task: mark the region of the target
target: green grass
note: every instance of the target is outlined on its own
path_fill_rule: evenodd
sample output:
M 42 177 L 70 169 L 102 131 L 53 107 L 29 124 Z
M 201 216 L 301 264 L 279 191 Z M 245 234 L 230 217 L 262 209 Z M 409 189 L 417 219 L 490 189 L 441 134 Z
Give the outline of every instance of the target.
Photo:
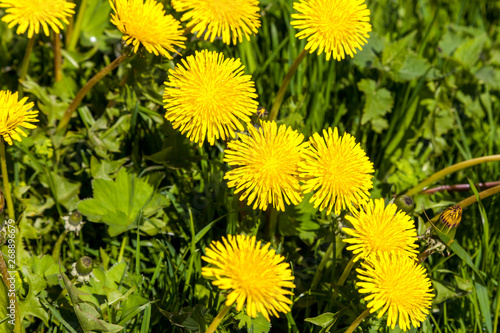
M 121 53 L 120 33 L 109 21 L 108 0 L 89 0 L 83 19 L 81 36 L 74 51 L 64 50 L 64 80 L 54 84 L 52 45 L 49 37 L 37 37 L 23 90 L 40 112 L 38 128 L 29 132 L 29 137 L 7 149 L 9 177 L 14 187 L 14 202 L 19 223 L 17 294 L 21 296 L 21 314 L 26 332 L 74 332 L 80 330 L 71 290 L 60 280 L 59 263 L 70 279 L 71 264 L 84 255 L 93 258 L 97 279 L 84 286 L 77 284 L 83 304 L 90 304 L 104 322 L 124 327 L 122 332 L 203 332 L 221 308 L 225 296 L 200 275 L 205 246 L 227 234 L 245 233 L 267 241 L 266 227 L 269 212 L 253 210 L 240 201 L 222 178 L 229 167 L 222 160 L 226 142 L 219 141 L 213 146 L 192 144 L 164 119 L 162 96 L 167 73 L 181 58 L 170 61 L 145 52 L 133 56 L 94 87 L 73 117 L 64 135 L 53 130 L 75 94 L 95 74 Z M 334 126 L 355 136 L 375 166 L 373 197 L 389 199 L 408 190 L 437 171 L 463 160 L 500 153 L 500 3 L 493 1 L 399 1 L 368 1 L 373 29 L 367 44 L 353 57 L 340 62 L 325 59 L 325 55 L 308 54 L 292 80 L 277 119 L 304 134 L 306 138 L 322 129 Z M 345 248 L 341 226 L 347 223 L 343 217 L 327 216 L 305 202 L 278 214 L 277 237 L 273 245 L 293 267 L 296 286 L 291 313 L 272 319 L 270 332 L 327 332 L 307 319 L 323 315 L 331 332 L 342 332 L 367 308 L 355 285 L 355 274 L 351 272 L 344 287 L 335 286 L 352 255 Z M 498 332 L 500 264 L 500 198 L 497 194 L 465 209 L 454 239 L 458 246 L 430 256 L 425 264 L 437 293 L 428 318 L 416 332 Z M 257 36 L 233 47 L 190 38 L 182 58 L 206 47 L 240 59 L 255 82 L 260 106 L 269 111 L 287 70 L 306 44 L 294 37 L 297 31 L 290 25 L 293 0 L 261 0 L 262 25 Z M 0 22 L 0 89 L 17 90 L 18 71 L 28 41 Z M 420 233 L 424 233 L 425 211 L 430 218 L 452 204 L 475 194 L 471 191 L 416 195 L 417 208 L 412 216 Z M 435 186 L 499 181 L 500 163 L 494 162 L 465 169 L 439 180 Z M 117 221 L 128 220 L 126 228 L 113 231 L 104 223 L 87 222 L 78 236 L 70 233 L 60 238 L 65 229 L 61 218 L 77 208 L 81 206 L 85 221 L 104 212 Z M 220 325 L 220 332 L 264 332 L 270 329 L 262 318 L 252 321 L 235 311 Z M 386 327 L 386 318 L 373 315 L 362 322 L 356 332 L 399 332 Z M 98 197 L 97 183 L 102 187 L 102 203 L 106 198 L 104 188 L 122 194 L 118 203 L 102 207 L 80 200 Z M 335 251 L 323 270 L 318 286 L 311 290 L 312 278 L 331 243 Z M 10 331 L 4 306 L 0 306 L 0 331 Z M 6 303 L 4 285 L 0 283 L 0 305 Z M 167 12 L 179 18 L 166 1 Z

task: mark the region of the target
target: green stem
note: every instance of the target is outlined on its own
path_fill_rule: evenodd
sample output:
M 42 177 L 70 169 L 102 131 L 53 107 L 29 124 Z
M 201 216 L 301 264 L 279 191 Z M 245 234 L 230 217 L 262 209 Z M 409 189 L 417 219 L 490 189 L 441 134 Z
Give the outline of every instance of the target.
M 356 257 L 354 256 L 353 256 L 350 261 L 349 261 L 342 274 L 338 281 L 337 286 L 339 287 L 343 286 L 346 280 L 355 264 L 354 258 Z
M 484 191 L 478 193 L 478 195 L 481 200 L 485 198 L 500 192 L 500 185 L 493 187 Z M 477 199 L 475 195 L 473 195 L 463 200 L 458 203 L 462 208 L 464 208 L 473 204 L 477 202 Z M 438 220 L 441 214 L 438 214 L 432 218 L 431 222 L 435 224 Z
M 297 57 L 292 64 L 285 77 L 277 94 L 271 109 L 270 114 L 269 120 L 274 121 L 277 119 L 278 112 L 285 95 L 287 89 L 290 82 L 298 67 L 302 61 L 309 52 L 308 50 L 304 49 Z
M 74 51 L 75 48 L 78 41 L 82 25 L 84 15 L 88 0 L 82 0 L 79 8 L 75 24 L 68 43 L 67 50 L 68 52 Z
M 73 113 L 80 104 L 86 95 L 102 78 L 108 74 L 117 67 L 122 62 L 127 58 L 127 54 L 122 54 L 116 59 L 111 63 L 95 75 L 82 87 L 73 100 L 64 114 L 62 118 L 57 127 L 57 132 L 65 128 L 69 122 Z
M 411 189 L 405 194 L 412 196 L 418 193 L 426 187 L 441 178 L 452 173 L 468 167 L 483 163 L 495 161 L 500 161 L 500 155 L 492 155 L 473 159 L 458 163 L 437 172 L 428 178 Z
M 206 331 L 206 333 L 212 333 L 216 330 L 220 323 L 224 318 L 229 311 L 230 310 L 230 306 L 224 305 L 224 306 L 217 316 L 215 317 L 213 321 L 210 325 Z
M 28 40 L 28 43 L 23 60 L 22 61 L 19 73 L 19 81 L 18 88 L 19 98 L 23 97 L 23 87 L 21 83 L 25 78 L 27 74 L 30 59 L 32 51 L 33 50 L 35 41 L 36 35 L 34 36 Z
M 18 301 L 16 298 L 16 293 L 11 294 L 9 295 L 10 303 L 15 305 L 14 306 L 15 322 L 14 329 L 14 333 L 21 333 L 22 331 L 20 319 L 19 307 L 18 306 Z M 3 254 L 0 251 L 0 270 L 4 284 L 5 284 L 6 290 L 10 289 L 10 287 L 11 283 L 9 279 L 10 275 L 8 272 L 7 266 L 4 260 Z
M 52 257 L 55 263 L 57 263 L 59 260 L 60 255 L 61 251 L 61 247 L 65 237 L 67 235 L 68 231 L 66 229 L 65 231 L 61 233 L 56 242 L 53 249 Z
M 311 286 L 311 290 L 315 288 L 319 282 L 323 270 L 326 264 L 333 252 L 333 248 L 334 246 L 332 242 L 323 256 L 319 265 L 314 275 L 313 280 Z
M 120 248 L 119 255 L 117 260 L 117 264 L 118 263 L 122 262 L 125 249 L 125 248 L 128 243 L 128 235 L 127 235 L 123 237 L 122 243 Z
M 274 243 L 277 226 L 277 216 L 278 214 L 276 209 L 272 207 L 270 207 L 269 221 L 268 226 L 268 239 L 273 245 Z
M 3 139 L 0 139 L 0 159 L 4 190 L 4 196 L 6 200 L 8 213 L 9 215 L 9 219 L 15 220 L 15 214 L 13 202 L 11 194 L 11 186 L 8 177 L 7 165 L 6 161 L 5 146 Z
M 54 72 L 55 82 L 58 82 L 62 80 L 62 63 L 61 46 L 60 35 L 56 33 L 54 33 L 53 45 L 54 59 Z
M 352 333 L 357 327 L 361 322 L 364 319 L 370 314 L 370 310 L 368 309 L 367 309 L 354 320 L 344 333 Z

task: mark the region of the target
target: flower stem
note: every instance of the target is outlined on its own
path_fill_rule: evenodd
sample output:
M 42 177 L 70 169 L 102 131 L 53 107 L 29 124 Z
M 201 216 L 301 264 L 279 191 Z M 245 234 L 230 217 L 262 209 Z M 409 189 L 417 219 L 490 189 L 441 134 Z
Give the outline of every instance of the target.
M 315 288 L 319 282 L 323 270 L 333 251 L 333 246 L 334 248 L 333 242 L 332 242 L 323 256 L 317 269 L 314 275 L 310 290 L 315 289 Z
M 217 316 L 215 317 L 213 321 L 210 325 L 206 331 L 206 333 L 212 333 L 216 330 L 220 323 L 224 318 L 229 311 L 230 310 L 230 306 L 224 305 L 224 306 Z
M 23 97 L 23 87 L 21 83 L 25 78 L 27 74 L 30 59 L 32 51 L 34 46 L 36 36 L 34 36 L 28 40 L 28 43 L 23 60 L 22 61 L 19 73 L 19 81 L 18 88 L 19 98 Z
M 337 286 L 339 287 L 343 286 L 352 269 L 354 266 L 355 262 L 354 260 L 355 256 L 353 256 L 350 261 L 349 261 L 342 274 L 338 281 Z
M 361 322 L 364 319 L 370 314 L 370 310 L 368 309 L 367 309 L 354 320 L 344 333 L 352 333 L 357 327 Z
M 13 202 L 11 194 L 11 188 L 10 183 L 8 177 L 7 165 L 6 161 L 5 146 L 3 139 L 0 139 L 0 161 L 3 180 L 4 194 L 5 200 L 6 198 L 7 207 L 9 218 L 15 220 L 15 214 Z
M 61 46 L 60 35 L 56 33 L 54 33 L 53 47 L 54 57 L 54 73 L 55 81 L 58 82 L 62 80 L 62 67 L 61 69 L 62 63 Z
M 21 333 L 22 331 L 20 319 L 20 315 L 19 311 L 18 302 L 16 298 L 16 293 L 9 293 L 10 304 L 14 304 L 15 322 L 14 329 L 14 333 Z M 10 283 L 9 276 L 10 275 L 8 272 L 7 266 L 4 260 L 3 254 L 0 251 L 0 274 L 1 272 L 3 282 L 8 290 L 10 289 L 11 281 Z
M 465 168 L 473 166 L 478 164 L 495 161 L 500 161 L 500 155 L 493 155 L 489 156 L 486 156 L 465 161 L 458 163 L 437 172 L 431 176 L 408 191 L 406 194 L 410 196 L 417 194 L 427 186 L 433 183 L 439 179 L 447 175 Z
M 57 127 L 57 132 L 65 128 L 69 122 L 73 113 L 80 104 L 83 99 L 86 95 L 102 78 L 108 74 L 127 58 L 127 55 L 124 53 L 103 69 L 95 75 L 82 87 L 73 100 L 64 114 L 62 118 Z
M 75 48 L 77 43 L 78 42 L 84 15 L 88 0 L 82 0 L 78 10 L 78 12 L 75 24 L 68 42 L 67 49 L 68 52 L 74 51 Z
M 278 112 L 283 100 L 288 86 L 299 65 L 305 57 L 309 52 L 308 50 L 304 49 L 297 57 L 292 64 L 285 77 L 277 94 L 271 109 L 270 114 L 269 120 L 274 121 L 277 119 Z
M 272 207 L 270 207 L 269 217 L 268 226 L 268 240 L 274 244 L 275 237 L 277 225 L 277 216 L 278 214 L 276 209 Z

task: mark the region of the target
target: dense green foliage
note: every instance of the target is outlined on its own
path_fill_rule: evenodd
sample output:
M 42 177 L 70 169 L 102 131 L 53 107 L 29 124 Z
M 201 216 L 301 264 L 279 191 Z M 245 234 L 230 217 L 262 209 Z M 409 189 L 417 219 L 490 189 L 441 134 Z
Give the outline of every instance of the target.
M 225 141 L 199 148 L 171 127 L 164 117 L 162 98 L 167 72 L 181 59 L 178 55 L 171 62 L 144 51 L 128 59 L 93 88 L 76 112 L 65 132 L 56 132 L 55 127 L 78 90 L 98 71 L 122 53 L 121 33 L 110 23 L 110 7 L 107 0 L 90 0 L 84 14 L 81 34 L 75 50 L 66 50 L 63 32 L 63 80 L 55 84 L 52 39 L 41 35 L 37 36 L 23 91 L 40 111 L 38 128 L 29 132 L 29 136 L 7 149 L 8 166 L 22 243 L 17 252 L 20 311 L 27 332 L 76 332 L 91 312 L 104 322 L 124 327 L 124 332 L 202 332 L 218 312 L 225 297 L 201 275 L 204 247 L 228 234 L 247 233 L 265 240 L 269 212 L 254 211 L 238 199 L 222 178 L 229 167 L 222 161 Z M 461 161 L 500 152 L 500 3 L 496 1 L 422 0 L 396 1 L 368 1 L 373 29 L 367 44 L 355 57 L 339 62 L 309 53 L 292 80 L 279 115 L 279 122 L 292 126 L 307 136 L 330 126 L 352 134 L 366 151 L 375 168 L 373 198 L 391 199 L 439 170 Z M 278 214 L 276 249 L 291 264 L 296 277 L 292 313 L 271 320 L 271 328 L 263 316 L 254 320 L 236 312 L 220 326 L 221 331 L 234 332 L 342 332 L 367 307 L 355 287 L 355 270 L 340 291 L 335 284 L 351 257 L 341 240 L 345 235 L 338 226 L 348 223 L 344 218 L 317 212 L 307 201 Z M 500 198 L 497 194 L 467 208 L 454 238 L 461 247 L 434 254 L 425 262 L 437 294 L 430 314 L 419 332 L 496 332 L 500 310 L 500 218 Z M 293 0 L 261 0 L 262 25 L 257 36 L 236 46 L 226 46 L 218 39 L 212 44 L 189 35 L 184 57 L 205 48 L 239 58 L 256 84 L 260 106 L 269 110 L 288 68 L 306 44 L 294 37 L 296 30 L 289 25 Z M 17 91 L 18 72 L 28 41 L 0 22 L 0 89 Z M 452 204 L 474 194 L 469 192 L 440 192 L 416 195 L 417 208 L 413 215 L 421 235 L 425 230 L 423 208 L 430 218 Z M 497 161 L 468 168 L 440 180 L 438 185 L 499 181 L 500 165 Z M 95 278 L 85 285 L 61 278 L 60 268 L 70 277 L 71 265 L 83 255 L 93 258 Z M 78 236 L 65 231 L 62 218 L 78 208 L 87 222 Z M 358 332 L 389 332 L 385 319 L 372 315 L 361 323 Z M 324 268 L 319 284 L 311 290 L 312 279 L 326 250 L 333 241 L 335 252 Z M 85 327 L 99 332 L 98 322 L 92 321 Z M 172 15 L 179 18 L 167 1 L 161 1 Z M 0 309 L 0 321 L 6 317 L 4 305 Z M 0 331 L 10 329 L 5 321 L 0 324 Z

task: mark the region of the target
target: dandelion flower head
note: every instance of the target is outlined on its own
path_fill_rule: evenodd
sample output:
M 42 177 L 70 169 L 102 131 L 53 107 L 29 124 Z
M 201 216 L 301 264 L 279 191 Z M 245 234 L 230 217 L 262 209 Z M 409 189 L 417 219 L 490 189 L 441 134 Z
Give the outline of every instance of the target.
M 37 127 L 31 123 L 38 122 L 37 116 L 39 111 L 29 111 L 35 104 L 32 102 L 25 104 L 28 99 L 26 96 L 18 102 L 18 94 L 17 92 L 13 94 L 9 91 L 0 91 L 0 136 L 10 145 L 12 145 L 13 140 L 21 141 L 20 135 L 25 137 L 28 135 L 20 128 L 22 127 L 30 129 L 36 128 Z
M 291 24 L 301 31 L 295 35 L 301 39 L 307 38 L 307 43 L 305 48 L 312 53 L 318 50 L 318 55 L 325 52 L 327 61 L 332 57 L 337 60 L 344 59 L 346 54 L 351 56 L 367 42 L 368 34 L 371 30 L 371 26 L 369 22 L 370 11 L 367 7 L 363 0 L 300 0 L 292 5 L 299 13 L 293 14 Z
M 462 208 L 461 206 L 457 204 L 448 208 L 444 211 L 442 213 L 440 216 L 440 221 L 449 228 L 457 227 L 459 224 L 461 220 L 462 214 Z
M 368 192 L 372 187 L 371 175 L 374 171 L 373 165 L 369 160 L 364 151 L 350 134 L 339 136 L 337 128 L 333 130 L 329 128 L 323 131 L 323 138 L 316 132 L 310 139 L 310 147 L 305 160 L 298 166 L 301 176 L 304 180 L 302 187 L 304 193 L 315 192 L 310 201 L 316 209 L 319 205 L 320 210 L 327 209 L 327 215 L 333 210 L 336 215 L 340 214 L 341 210 L 348 208 L 352 210 L 353 206 L 368 201 Z
M 27 31 L 30 39 L 34 34 L 38 34 L 41 26 L 45 35 L 49 37 L 49 26 L 55 33 L 59 33 L 63 28 L 63 23 L 69 24 L 67 18 L 74 14 L 74 10 L 75 4 L 65 0 L 0 0 L 0 8 L 6 8 L 6 14 L 1 20 L 7 23 L 9 28 L 19 24 L 16 31 L 17 34 L 22 34 Z
M 284 263 L 284 257 L 276 254 L 275 250 L 270 249 L 270 242 L 262 246 L 260 241 L 256 243 L 256 238 L 243 235 L 228 235 L 227 240 L 223 237 L 222 242 L 213 241 L 208 249 L 206 247 L 206 255 L 201 258 L 210 265 L 202 268 L 202 276 L 213 279 L 212 284 L 223 290 L 231 291 L 227 296 L 226 305 L 230 306 L 236 302 L 236 310 L 240 312 L 245 304 L 247 315 L 255 318 L 259 312 L 269 321 L 269 314 L 277 317 L 279 312 L 287 313 L 291 310 L 289 305 L 293 302 L 286 296 L 294 294 L 287 288 L 295 288 L 293 276 L 288 263 Z
M 359 292 L 370 294 L 364 298 L 368 303 L 367 305 L 371 313 L 380 310 L 378 313 L 378 319 L 388 312 L 387 325 L 394 329 L 397 323 L 400 328 L 406 331 L 410 328 L 410 324 L 417 328 L 424 321 L 431 305 L 434 296 L 430 281 L 423 266 L 419 265 L 417 261 L 406 256 L 396 255 L 392 255 L 385 253 L 379 256 L 375 255 L 370 257 L 367 261 L 362 263 L 362 268 L 357 269 L 359 282 L 356 283 L 360 287 Z
M 183 36 L 183 29 L 180 23 L 170 15 L 165 15 L 165 11 L 162 4 L 154 0 L 110 0 L 111 6 L 114 12 L 111 16 L 111 22 L 124 34 L 123 39 L 127 44 L 132 44 L 136 53 L 141 44 L 145 47 L 147 51 L 156 55 L 162 55 L 172 60 L 171 53 L 175 53 L 177 48 L 185 48 L 184 42 L 187 38 Z
M 251 121 L 249 116 L 256 112 L 258 103 L 253 99 L 257 98 L 255 87 L 250 75 L 244 75 L 242 65 L 239 59 L 226 58 L 220 53 L 204 50 L 193 56 L 189 56 L 185 59 L 174 69 L 169 71 L 169 82 L 165 82 L 166 86 L 163 99 L 166 111 L 165 118 L 170 121 L 175 129 L 179 128 L 182 134 L 187 133 L 187 137 L 201 146 L 206 138 L 210 145 L 214 145 L 216 139 L 234 138 L 236 129 L 244 131 L 243 123 Z
M 249 36 L 257 33 L 260 26 L 259 0 L 172 0 L 172 5 L 175 10 L 179 12 L 187 11 L 181 18 L 182 21 L 190 21 L 187 26 L 193 28 L 193 32 L 200 32 L 204 33 L 204 39 L 213 42 L 216 37 L 222 37 L 222 41 L 226 44 L 242 42 L 244 36 L 248 40 L 250 40 Z
M 383 199 L 369 200 L 366 204 L 362 204 L 361 210 L 353 212 L 353 216 L 346 215 L 346 219 L 353 225 L 353 228 L 344 228 L 343 230 L 354 238 L 343 239 L 345 242 L 352 244 L 346 248 L 351 251 L 356 255 L 355 260 L 368 257 L 373 254 L 379 254 L 383 252 L 398 253 L 414 258 L 418 254 L 416 241 L 417 239 L 417 232 L 409 215 L 397 209 L 396 205 L 392 203 L 386 206 Z
M 246 198 L 249 206 L 253 203 L 253 209 L 259 208 L 265 210 L 269 204 L 281 211 L 285 210 L 285 204 L 298 204 L 303 200 L 298 177 L 298 163 L 304 159 L 307 146 L 303 141 L 304 136 L 286 125 L 278 125 L 273 121 L 269 122 L 261 122 L 261 126 L 258 130 L 249 124 L 249 135 L 241 135 L 239 140 L 235 140 L 228 143 L 228 147 L 225 151 L 224 161 L 235 168 L 226 173 L 224 179 L 229 180 L 228 187 L 236 187 L 235 193 L 243 192 L 240 198 L 243 202 Z

